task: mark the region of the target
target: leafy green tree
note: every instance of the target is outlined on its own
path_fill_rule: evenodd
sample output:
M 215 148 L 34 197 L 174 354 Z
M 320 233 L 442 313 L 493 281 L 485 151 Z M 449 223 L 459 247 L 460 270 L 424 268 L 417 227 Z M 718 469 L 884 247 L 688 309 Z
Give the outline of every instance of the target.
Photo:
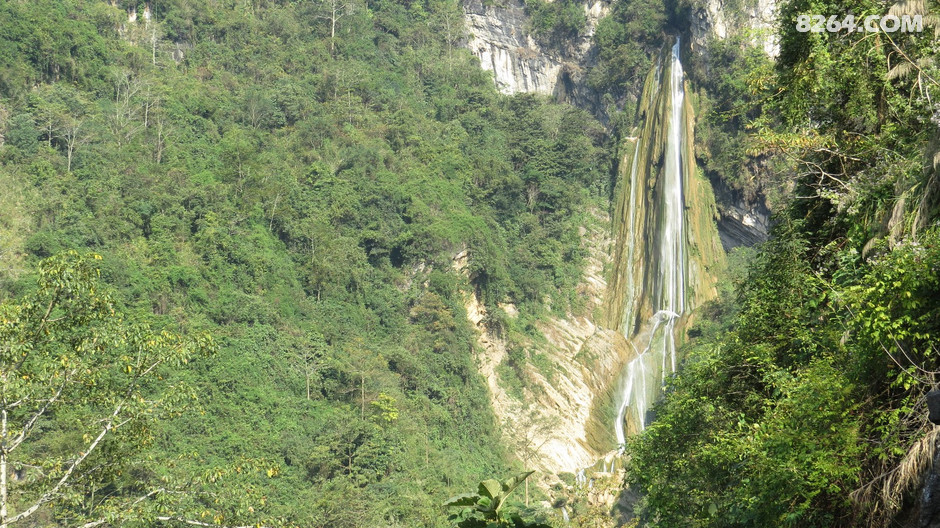
M 24 153 L 31 154 L 35 151 L 36 145 L 40 134 L 33 117 L 30 113 L 22 113 L 12 116 L 6 126 L 6 142 L 11 145 L 19 149 Z
M 525 7 L 530 19 L 531 30 L 534 35 L 549 41 L 558 41 L 576 38 L 583 31 L 586 20 L 582 5 L 577 2 L 567 0 L 556 2 L 546 2 L 542 0 L 526 0 Z
M 42 131 L 46 138 L 47 146 L 51 148 L 54 141 L 57 146 L 65 151 L 67 162 L 66 170 L 71 172 L 73 159 L 78 148 L 89 141 L 86 122 L 90 120 L 90 104 L 82 94 L 69 85 L 60 83 L 50 85 L 43 85 L 32 96 L 31 105 L 42 126 Z
M 613 3 L 611 15 L 600 20 L 593 39 L 599 48 L 598 63 L 589 73 L 589 83 L 597 89 L 610 91 L 617 99 L 622 100 L 626 94 L 637 97 L 652 63 L 651 57 L 663 46 L 662 35 L 668 21 L 664 2 L 639 0 L 635 1 Z
M 30 219 L 24 203 L 28 197 L 27 190 L 15 178 L 13 174 L 0 168 L 0 285 L 23 272 L 23 263 L 25 239 L 30 229 Z
M 99 280 L 98 256 L 82 257 L 75 253 L 67 253 L 41 263 L 36 289 L 21 299 L 0 304 L 0 478 L 0 526 L 26 525 L 44 512 L 71 524 L 92 523 L 103 517 L 112 518 L 148 496 L 129 497 L 121 475 L 134 467 L 128 464 L 135 452 L 152 440 L 152 421 L 182 412 L 193 395 L 186 388 L 166 380 L 170 369 L 184 368 L 190 360 L 215 348 L 208 336 L 189 341 L 168 332 L 155 332 L 143 324 L 127 321 L 116 312 L 110 296 Z M 58 427 L 54 435 L 46 430 L 53 424 Z

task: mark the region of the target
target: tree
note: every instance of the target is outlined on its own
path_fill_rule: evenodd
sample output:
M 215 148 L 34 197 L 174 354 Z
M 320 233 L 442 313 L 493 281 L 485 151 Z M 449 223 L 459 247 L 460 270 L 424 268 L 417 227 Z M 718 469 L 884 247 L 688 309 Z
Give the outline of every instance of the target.
M 70 525 L 100 525 L 104 517 L 122 514 L 154 493 L 141 492 L 131 497 L 119 483 L 133 452 L 149 441 L 148 422 L 180 412 L 193 393 L 167 381 L 169 368 L 185 366 L 195 355 L 211 351 L 215 345 L 207 335 L 190 341 L 168 332 L 155 332 L 146 325 L 126 320 L 115 311 L 113 301 L 99 281 L 98 255 L 87 257 L 71 252 L 41 262 L 36 289 L 21 299 L 0 304 L 0 527 L 21 525 L 54 503 L 56 516 Z M 108 489 L 108 497 L 95 499 L 96 492 Z
M 0 170 L 0 282 L 7 278 L 16 276 L 21 270 L 24 243 L 31 227 L 30 218 L 24 205 L 28 193 L 11 173 L 5 170 Z
M 442 33 L 447 49 L 447 62 L 449 71 L 453 66 L 453 47 L 463 36 L 463 31 L 462 21 L 463 13 L 458 2 L 442 1 L 433 4 L 433 19 L 435 27 Z
M 71 116 L 66 116 L 61 125 L 61 136 L 65 143 L 67 158 L 67 171 L 71 172 L 73 157 L 78 146 L 87 140 L 87 136 L 83 133 L 82 128 L 84 121 L 82 118 Z
M 527 471 L 543 446 L 551 438 L 550 434 L 557 426 L 557 417 L 545 417 L 539 414 L 538 410 L 534 408 L 518 408 L 513 412 L 509 413 L 505 423 L 505 430 L 513 449 L 523 462 L 523 469 Z M 528 480 L 525 484 L 525 505 L 529 505 L 529 497 Z
M 291 340 L 291 347 L 294 352 L 295 363 L 304 373 L 306 396 L 306 400 L 311 400 L 313 387 L 319 383 L 322 377 L 322 371 L 327 365 L 329 361 L 327 354 L 328 347 L 321 333 L 313 331 L 314 332 L 302 332 Z
M 33 154 L 37 145 L 40 132 L 32 115 L 28 113 L 21 113 L 13 116 L 6 124 L 6 135 L 5 139 L 8 144 L 15 147 L 24 153 L 29 154 Z
M 143 126 L 136 123 L 140 116 L 141 105 L 138 100 L 147 84 L 143 79 L 126 70 L 115 72 L 113 79 L 114 98 L 110 106 L 109 125 L 119 147 L 128 143 Z
M 335 41 L 337 26 L 341 19 L 352 12 L 354 7 L 351 1 L 345 0 L 324 0 L 321 8 L 322 12 L 316 17 L 328 20 L 330 24 L 330 54 L 333 55 L 335 51 Z
M 41 86 L 32 97 L 33 105 L 42 125 L 42 132 L 46 139 L 47 147 L 52 148 L 55 139 L 57 146 L 64 146 L 67 160 L 67 169 L 70 173 L 75 152 L 80 145 L 88 142 L 89 138 L 83 127 L 89 116 L 90 103 L 75 88 L 63 83 Z
M 32 101 L 37 119 L 39 125 L 45 139 L 47 147 L 51 149 L 53 140 L 57 134 L 61 125 L 62 117 L 68 113 L 68 109 L 60 97 L 57 89 L 57 85 L 42 85 L 33 94 Z

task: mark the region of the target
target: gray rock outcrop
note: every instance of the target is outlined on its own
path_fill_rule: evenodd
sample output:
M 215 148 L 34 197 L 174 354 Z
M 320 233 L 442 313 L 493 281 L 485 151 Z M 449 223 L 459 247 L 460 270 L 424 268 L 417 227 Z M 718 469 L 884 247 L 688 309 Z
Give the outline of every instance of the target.
M 776 58 L 779 54 L 779 43 L 775 33 L 777 10 L 776 0 L 724 0 L 707 0 L 704 5 L 693 11 L 690 29 L 692 51 L 696 53 L 707 53 L 707 46 L 710 38 L 724 39 L 732 35 L 745 33 L 750 36 L 750 43 L 761 48 L 769 57 Z M 739 5 L 728 5 L 734 3 Z
M 507 0 L 494 4 L 480 0 L 466 0 L 463 5 L 468 35 L 465 45 L 480 61 L 482 68 L 493 73 L 497 88 L 504 94 L 535 93 L 552 96 L 558 100 L 584 108 L 606 121 L 606 115 L 599 96 L 586 85 L 586 72 L 595 59 L 592 38 L 598 21 L 608 13 L 609 5 L 606 0 L 588 0 L 584 5 L 587 23 L 577 38 L 560 43 L 547 43 L 529 33 L 529 20 L 522 0 Z

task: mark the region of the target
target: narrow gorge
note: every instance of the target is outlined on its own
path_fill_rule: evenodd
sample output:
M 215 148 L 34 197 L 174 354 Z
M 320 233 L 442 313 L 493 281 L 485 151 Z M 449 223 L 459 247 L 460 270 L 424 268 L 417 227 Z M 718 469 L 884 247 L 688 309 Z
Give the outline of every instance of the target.
M 661 393 L 664 380 L 680 363 L 679 349 L 700 305 L 716 296 L 717 276 L 724 264 L 725 254 L 717 228 L 720 218 L 711 186 L 697 165 L 694 148 L 695 119 L 681 58 L 691 47 L 673 35 L 664 46 L 644 82 L 633 130 L 621 130 L 612 212 L 594 211 L 595 225 L 582 230 L 590 259 L 578 292 L 588 300 L 585 313 L 554 317 L 538 326 L 548 343 L 531 347 L 533 353 L 549 357 L 553 375 L 528 365 L 529 388 L 515 398 L 501 386 L 497 366 L 506 358 L 506 342 L 485 326 L 486 310 L 474 295 L 468 295 L 468 315 L 479 331 L 482 353 L 478 359 L 489 386 L 492 406 L 502 424 L 513 424 L 520 409 L 534 408 L 538 416 L 557 425 L 549 431 L 538 431 L 536 442 L 541 446 L 533 466 L 550 474 L 574 473 L 579 481 L 614 469 L 614 456 L 626 437 L 644 428 L 649 408 Z M 591 37 L 600 19 L 610 11 L 603 1 L 583 5 L 587 27 L 577 40 L 554 50 L 529 35 L 525 7 L 513 2 L 495 5 L 469 1 L 464 8 L 470 34 L 467 45 L 504 93 L 534 92 L 580 106 L 597 114 L 602 95 L 591 92 L 584 75 L 594 62 Z M 553 477 L 544 477 L 546 487 Z M 454 265 L 463 270 L 462 260 Z
M 35 0 L 0 3 L 0 527 L 63 526 L 422 528 L 940 527 L 940 14 L 937 3 L 914 0 L 360 0 L 276 1 Z

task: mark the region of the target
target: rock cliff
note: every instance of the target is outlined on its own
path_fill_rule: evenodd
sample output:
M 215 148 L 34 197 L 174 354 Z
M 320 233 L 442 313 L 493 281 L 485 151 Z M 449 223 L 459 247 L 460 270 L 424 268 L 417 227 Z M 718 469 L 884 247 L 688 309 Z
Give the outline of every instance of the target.
M 592 38 L 598 21 L 609 12 L 609 5 L 606 0 L 587 0 L 583 7 L 587 22 L 577 38 L 561 43 L 546 43 L 529 33 L 529 20 L 522 0 L 505 0 L 495 3 L 478 0 L 466 0 L 463 5 L 468 35 L 465 45 L 480 61 L 482 69 L 493 72 L 497 88 L 505 94 L 535 93 L 553 96 L 561 102 L 567 102 L 585 109 L 605 120 L 605 115 L 600 96 L 587 86 L 585 80 L 587 70 L 594 60 Z
M 545 341 L 526 344 L 529 359 L 523 367 L 526 385 L 521 394 L 512 392 L 500 375 L 508 356 L 506 340 L 485 325 L 486 309 L 473 292 L 465 292 L 467 318 L 478 331 L 478 365 L 489 386 L 491 406 L 507 437 L 507 445 L 514 445 L 509 433 L 525 421 L 524 410 L 535 415 L 538 421 L 553 424 L 548 430 L 532 427 L 532 445 L 539 446 L 531 467 L 546 473 L 543 484 L 554 482 L 552 474 L 573 473 L 595 464 L 612 444 L 610 427 L 602 417 L 604 401 L 609 401 L 621 367 L 633 352 L 620 332 L 605 328 L 596 319 L 607 291 L 606 270 L 610 263 L 613 241 L 610 237 L 609 217 L 603 211 L 592 211 L 593 222 L 581 230 L 587 256 L 582 280 L 576 290 L 586 303 L 581 313 L 549 318 L 536 324 Z M 467 252 L 457 254 L 452 264 L 455 270 L 466 273 Z M 515 306 L 500 305 L 508 317 L 517 317 Z M 535 357 L 541 358 L 536 367 Z
M 726 251 L 742 246 L 752 246 L 767 240 L 770 227 L 770 211 L 763 196 L 758 193 L 752 196 L 730 188 L 725 182 L 718 178 L 709 178 L 715 194 L 719 215 L 717 226 L 722 245 Z
M 762 48 L 769 57 L 776 57 L 779 53 L 779 43 L 775 35 L 776 13 L 776 0 L 706 0 L 702 5 L 694 10 L 690 24 L 691 48 L 694 53 L 707 53 L 709 38 L 725 39 L 732 35 L 741 34 L 749 35 L 751 44 Z

